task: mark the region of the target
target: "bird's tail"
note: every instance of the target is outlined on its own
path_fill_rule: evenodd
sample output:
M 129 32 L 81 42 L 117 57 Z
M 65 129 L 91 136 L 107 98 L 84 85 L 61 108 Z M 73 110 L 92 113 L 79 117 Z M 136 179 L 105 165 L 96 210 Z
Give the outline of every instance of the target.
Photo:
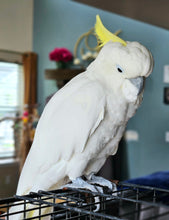
M 18 205 L 18 203 L 14 203 L 12 207 L 9 209 L 9 213 L 8 218 L 9 220 L 20 220 L 32 219 L 30 218 L 37 219 L 35 218 L 36 216 L 38 220 L 40 216 L 42 216 L 41 219 L 46 220 L 50 220 L 51 218 L 51 214 L 53 210 L 53 207 L 45 207 L 41 206 L 40 210 L 39 207 L 39 206 L 32 204 L 26 204 L 25 208 L 24 205 Z M 6 217 L 2 219 L 7 219 L 7 217 Z M 49 200 L 48 202 L 50 202 Z M 1 216 L 0 218 L 1 220 Z

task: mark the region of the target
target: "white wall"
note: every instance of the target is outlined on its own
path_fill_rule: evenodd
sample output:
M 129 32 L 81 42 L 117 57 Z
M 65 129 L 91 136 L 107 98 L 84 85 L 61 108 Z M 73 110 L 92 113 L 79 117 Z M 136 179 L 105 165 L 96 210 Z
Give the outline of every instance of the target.
M 6 50 L 23 52 L 28 51 L 32 51 L 33 33 L 33 0 L 0 0 L 0 49 L 4 49 Z

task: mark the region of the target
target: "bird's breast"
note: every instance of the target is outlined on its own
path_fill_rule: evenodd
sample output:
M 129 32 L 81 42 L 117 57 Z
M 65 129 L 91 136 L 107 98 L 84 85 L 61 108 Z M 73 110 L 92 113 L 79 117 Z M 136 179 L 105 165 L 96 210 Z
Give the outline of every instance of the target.
M 128 109 L 128 105 L 122 96 L 121 97 L 119 93 L 119 96 L 115 95 L 110 95 L 107 99 L 106 111 L 107 113 L 107 118 L 104 119 L 107 119 L 107 123 L 111 125 L 111 124 L 116 125 L 120 125 L 124 123 L 126 119 L 127 109 Z

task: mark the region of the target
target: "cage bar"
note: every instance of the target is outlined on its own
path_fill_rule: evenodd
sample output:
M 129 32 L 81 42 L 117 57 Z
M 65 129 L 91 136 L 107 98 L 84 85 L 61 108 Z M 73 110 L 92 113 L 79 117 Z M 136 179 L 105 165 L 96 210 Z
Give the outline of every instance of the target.
M 169 219 L 169 190 L 156 188 L 147 186 L 143 186 L 131 184 L 123 183 L 119 183 L 116 192 L 110 193 L 106 188 L 102 188 L 104 193 L 94 192 L 82 189 L 70 189 L 62 190 L 44 191 L 40 191 L 37 193 L 32 192 L 28 195 L 20 196 L 17 195 L 11 198 L 4 199 L 0 200 L 0 212 L 1 214 L 0 218 L 1 220 L 5 218 L 11 220 L 13 215 L 22 214 L 22 218 L 27 220 L 36 219 L 43 220 L 43 217 L 50 216 L 50 220 L 60 219 L 64 219 L 71 220 L 76 219 L 81 220 L 90 220 L 97 219 L 104 220 L 108 219 L 117 220 L 144 220 L 155 219 L 162 220 Z M 21 207 L 17 212 L 9 212 L 10 208 L 15 206 Z M 48 213 L 43 211 L 48 208 Z M 34 212 L 33 217 L 29 214 Z M 100 208 L 96 213 L 96 208 Z

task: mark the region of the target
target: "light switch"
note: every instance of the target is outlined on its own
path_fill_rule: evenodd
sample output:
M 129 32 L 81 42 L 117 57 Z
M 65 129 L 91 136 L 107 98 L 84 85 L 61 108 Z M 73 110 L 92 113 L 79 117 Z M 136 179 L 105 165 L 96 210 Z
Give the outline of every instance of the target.
M 169 131 L 166 131 L 165 134 L 165 141 L 168 142 L 169 142 Z
M 164 83 L 169 83 L 169 65 L 165 65 L 164 68 L 164 80 L 163 78 Z
M 137 131 L 133 130 L 127 130 L 125 133 L 124 137 L 126 141 L 138 141 L 139 139 L 139 135 Z

